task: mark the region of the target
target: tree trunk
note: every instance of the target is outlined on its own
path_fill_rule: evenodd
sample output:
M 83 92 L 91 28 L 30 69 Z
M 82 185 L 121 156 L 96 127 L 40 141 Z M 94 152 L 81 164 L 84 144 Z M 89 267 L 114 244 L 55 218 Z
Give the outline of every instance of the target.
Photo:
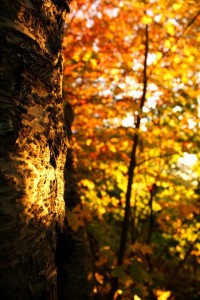
M 0 273 L 0 298 L 7 300 L 46 299 L 50 300 L 57 299 L 57 268 L 55 262 L 56 242 L 57 244 L 56 228 L 62 226 L 65 212 L 63 196 L 64 192 L 64 169 L 66 153 L 66 134 L 64 129 L 62 91 L 61 85 L 62 71 L 61 37 L 64 21 L 64 16 L 68 7 L 67 1 L 49 0 L 1 0 L 0 23 L 1 28 L 0 37 L 1 50 L 0 95 L 0 207 L 1 214 L 0 229 L 1 238 L 0 251 L 1 260 Z
M 58 243 L 59 243 L 57 255 L 58 259 L 57 263 L 58 269 L 58 292 L 59 300 L 64 300 L 68 299 L 77 300 L 89 300 L 93 299 L 93 294 L 92 294 L 94 282 L 94 264 L 90 240 L 85 226 L 79 226 L 75 231 L 66 217 L 64 230 L 58 234 Z M 69 141 L 64 174 L 65 180 L 65 190 L 64 199 L 68 212 L 73 213 L 73 209 L 79 204 L 82 210 L 81 200 L 78 188 L 78 181 L 75 162 L 74 161 L 74 156 L 71 137 L 71 124 L 68 124 Z M 69 105 L 64 110 L 70 112 Z

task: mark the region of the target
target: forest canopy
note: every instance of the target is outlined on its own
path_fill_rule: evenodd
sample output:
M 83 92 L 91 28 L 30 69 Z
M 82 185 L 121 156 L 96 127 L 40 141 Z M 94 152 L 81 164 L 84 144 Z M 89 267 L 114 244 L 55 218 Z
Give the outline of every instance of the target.
M 200 182 L 199 147 L 200 61 L 200 16 L 199 1 L 191 0 L 152 0 L 148 1 L 132 0 L 104 0 L 88 1 L 76 0 L 72 2 L 65 29 L 64 42 L 64 79 L 63 88 L 65 101 L 71 104 L 75 114 L 72 130 L 73 134 L 71 141 L 77 158 L 76 164 L 79 180 L 79 188 L 83 206 L 77 205 L 69 215 L 69 223 L 75 231 L 81 226 L 86 226 L 93 239 L 92 247 L 94 254 L 94 274 L 88 274 L 94 277 L 94 294 L 101 295 L 108 293 L 114 287 L 113 299 L 199 299 L 200 272 L 199 268 L 200 256 L 200 242 L 198 233 L 200 226 Z

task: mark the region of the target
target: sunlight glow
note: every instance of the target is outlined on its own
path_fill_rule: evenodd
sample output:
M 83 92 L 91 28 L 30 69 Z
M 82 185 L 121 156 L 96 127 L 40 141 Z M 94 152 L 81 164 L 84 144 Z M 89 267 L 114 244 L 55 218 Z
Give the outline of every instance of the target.
M 186 152 L 184 152 L 184 156 L 179 159 L 179 163 L 189 167 L 191 167 L 197 162 L 197 158 L 195 154 L 190 154 Z
M 125 117 L 122 121 L 122 126 L 125 127 L 133 127 L 134 123 L 134 117 L 129 113 L 128 112 L 126 119 Z
M 125 117 L 122 121 L 122 126 L 127 128 L 130 127 L 134 127 L 134 116 L 132 114 L 128 113 L 126 119 Z M 147 129 L 145 125 L 147 122 L 147 118 L 142 118 L 141 121 L 141 130 L 145 132 L 146 130 L 147 132 Z
M 186 152 L 185 151 L 183 157 L 180 157 L 178 161 L 178 166 L 180 169 L 181 170 L 177 172 L 184 180 L 193 179 L 193 180 L 197 178 L 197 174 L 192 170 L 192 168 L 197 161 L 197 156 L 194 154 L 190 154 Z

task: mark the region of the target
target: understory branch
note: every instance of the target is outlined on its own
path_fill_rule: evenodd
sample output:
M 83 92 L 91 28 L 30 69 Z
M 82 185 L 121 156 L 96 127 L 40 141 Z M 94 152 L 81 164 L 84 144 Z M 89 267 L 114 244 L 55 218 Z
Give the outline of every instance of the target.
M 136 154 L 139 142 L 139 134 L 135 133 L 133 137 L 133 143 L 130 160 L 128 171 L 128 180 L 126 194 L 125 209 L 120 240 L 120 244 L 119 249 L 117 261 L 117 266 L 122 266 L 124 259 L 127 246 L 127 241 L 129 229 L 129 225 L 131 212 L 131 201 L 132 185 L 134 177 L 134 172 L 137 165 L 136 158 Z M 149 49 L 149 40 L 148 25 L 146 25 L 145 30 L 145 50 L 144 57 L 143 80 L 143 92 L 140 101 L 140 108 L 142 112 L 144 106 L 146 98 L 147 86 L 147 80 L 148 82 L 147 73 L 147 61 Z M 118 288 L 118 278 L 113 278 L 110 299 L 113 299 L 113 297 Z M 140 128 L 141 118 L 139 114 L 138 114 L 136 119 L 135 128 L 138 129 Z

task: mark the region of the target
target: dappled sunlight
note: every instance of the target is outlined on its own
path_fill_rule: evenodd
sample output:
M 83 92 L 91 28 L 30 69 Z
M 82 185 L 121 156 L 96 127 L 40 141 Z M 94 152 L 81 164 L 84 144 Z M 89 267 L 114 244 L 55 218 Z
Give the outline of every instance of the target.
M 24 187 L 22 204 L 23 206 L 23 212 L 21 215 L 22 221 L 28 224 L 31 222 L 32 224 L 40 222 L 42 226 L 49 226 L 53 219 L 62 223 L 65 212 L 65 207 L 63 198 L 64 192 L 64 183 L 63 172 L 65 161 L 65 153 L 60 155 L 57 157 L 56 166 L 52 165 L 51 160 L 52 153 L 48 145 L 45 147 L 41 147 L 40 140 L 42 138 L 42 134 L 40 134 L 39 140 L 29 137 L 28 142 L 17 141 L 23 151 L 23 160 L 19 157 L 12 158 L 19 164 L 19 170 L 23 175 Z M 37 130 L 36 126 L 35 130 Z

